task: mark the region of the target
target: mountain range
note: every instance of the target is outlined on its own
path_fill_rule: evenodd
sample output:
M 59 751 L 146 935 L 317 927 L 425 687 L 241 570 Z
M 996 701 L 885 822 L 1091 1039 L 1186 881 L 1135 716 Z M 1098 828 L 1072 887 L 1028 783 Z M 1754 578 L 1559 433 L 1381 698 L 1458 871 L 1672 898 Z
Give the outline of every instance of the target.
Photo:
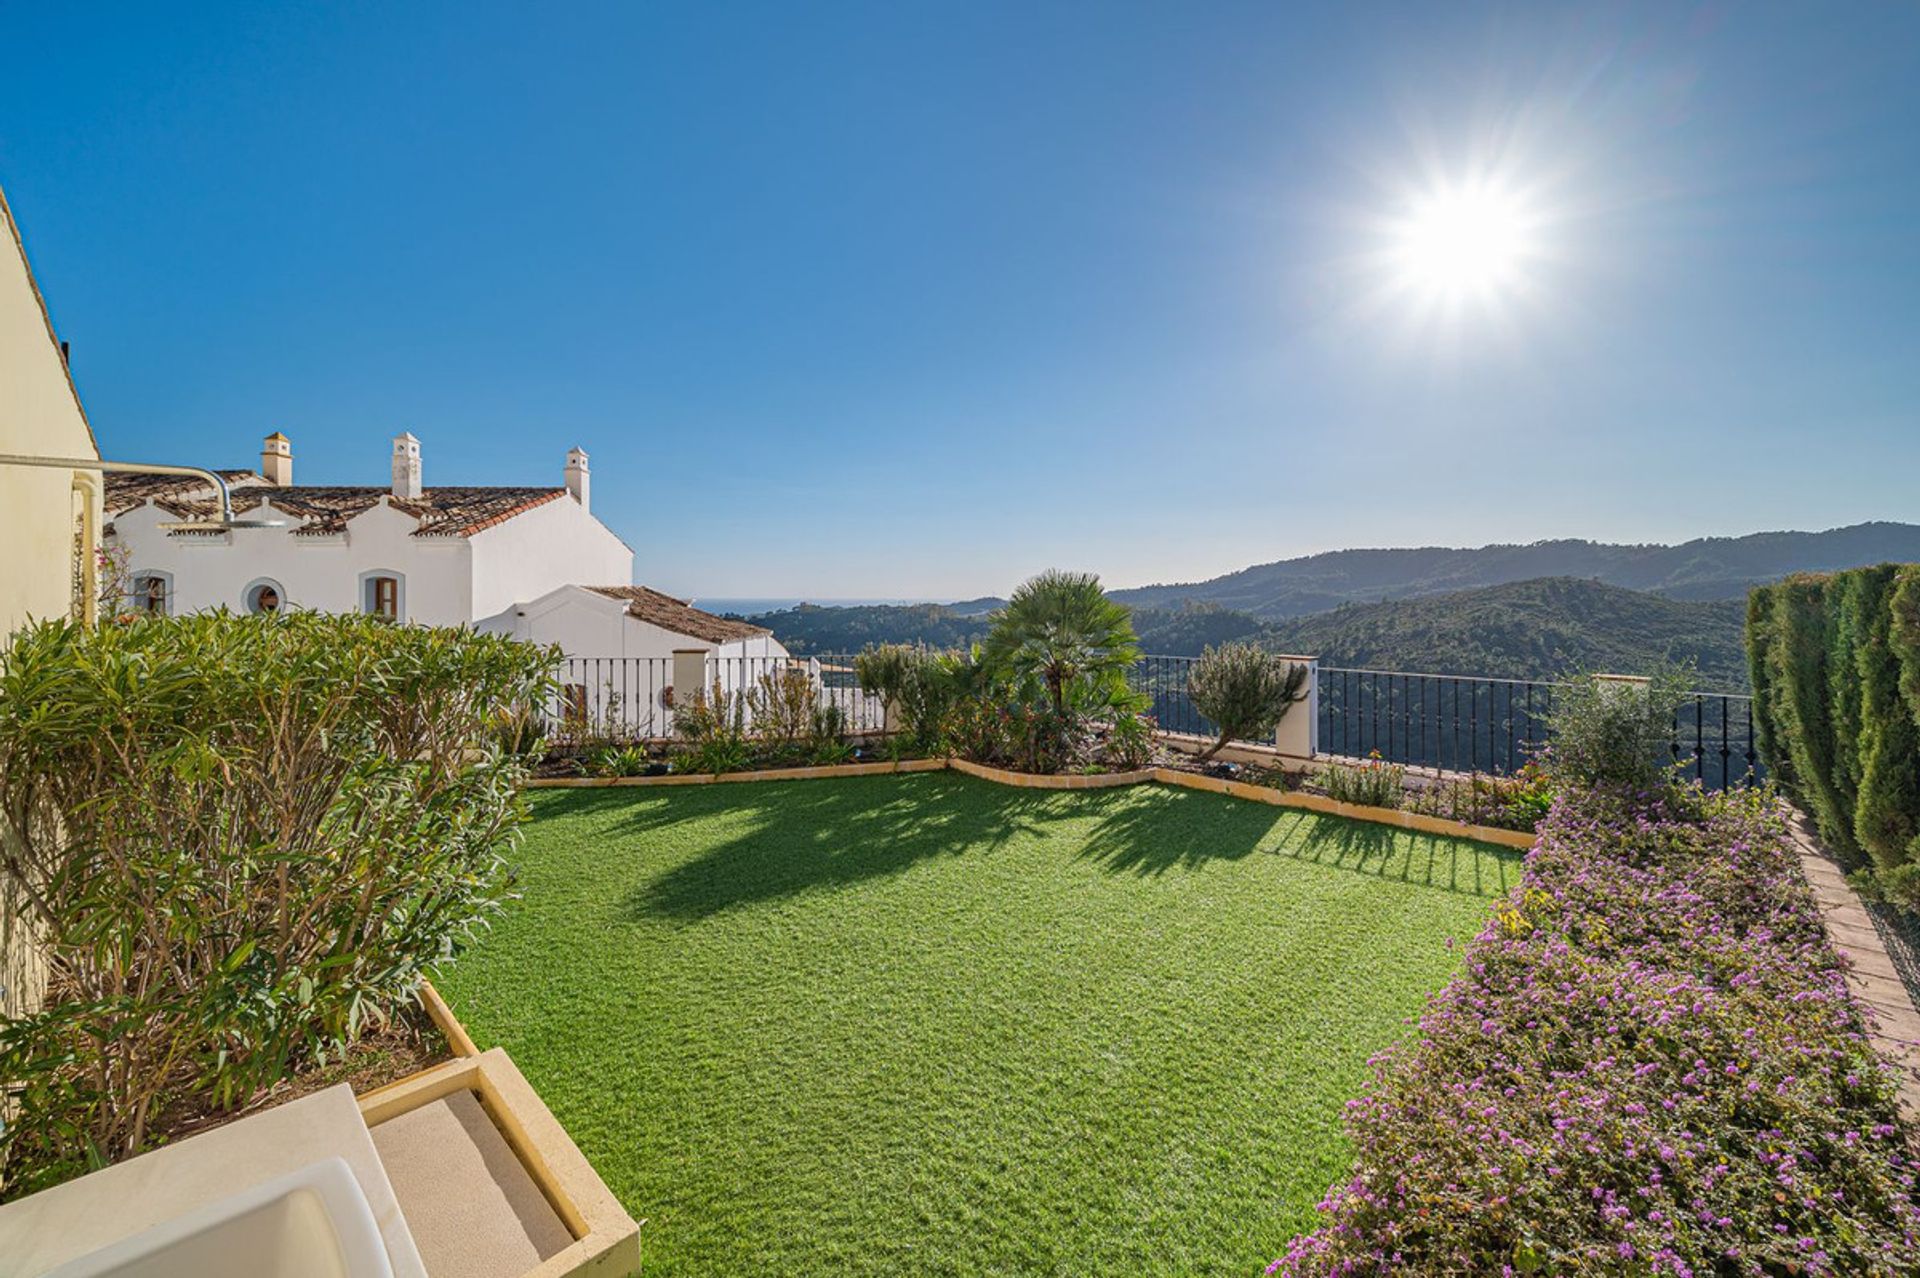
M 1703 690 L 1744 690 L 1743 601 L 1748 587 L 1802 571 L 1830 570 L 1888 561 L 1920 561 L 1920 525 L 1870 523 L 1818 533 L 1785 532 L 1698 540 L 1674 546 L 1562 541 L 1468 549 L 1347 550 L 1261 565 L 1202 582 L 1113 591 L 1111 596 L 1129 606 L 1144 652 L 1195 656 L 1207 646 L 1242 639 L 1278 651 L 1316 654 L 1327 664 L 1419 672 L 1523 678 L 1557 676 L 1579 671 L 1640 672 L 1662 662 L 1690 663 Z M 949 605 L 802 607 L 752 616 L 797 653 L 850 652 L 874 642 L 916 642 L 949 649 L 984 638 L 997 597 Z
M 1803 571 L 1828 571 L 1872 563 L 1920 561 L 1920 525 L 1876 521 L 1822 532 L 1768 532 L 1736 537 L 1702 538 L 1676 545 L 1625 545 L 1572 539 L 1470 548 L 1352 549 L 1266 563 L 1204 581 L 1116 590 L 1113 597 L 1136 608 L 1177 608 L 1186 604 L 1213 604 L 1273 621 L 1321 612 L 1346 604 L 1415 597 L 1548 577 L 1572 577 L 1689 600 L 1719 600 L 1742 597 L 1751 586 Z

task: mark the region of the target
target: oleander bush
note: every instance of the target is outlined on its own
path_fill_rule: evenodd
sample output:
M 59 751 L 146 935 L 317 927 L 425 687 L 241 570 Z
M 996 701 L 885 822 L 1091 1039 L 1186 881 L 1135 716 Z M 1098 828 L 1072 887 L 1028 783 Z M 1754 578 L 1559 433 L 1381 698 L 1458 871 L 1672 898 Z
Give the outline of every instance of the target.
M 1755 713 L 1759 749 L 1780 785 L 1811 813 L 1825 842 L 1855 870 L 1854 880 L 1866 893 L 1920 910 L 1920 565 L 1882 565 L 1823 576 L 1802 576 L 1751 592 L 1747 632 L 1750 668 L 1755 672 Z
M 1895 1106 L 1896 1073 L 1874 1054 L 1775 805 L 1764 790 L 1713 795 L 1677 788 L 1651 800 L 1610 791 L 1569 791 L 1556 802 L 1517 889 L 1467 948 L 1464 971 L 1433 1000 L 1412 1037 L 1374 1059 L 1370 1083 L 1345 1116 L 1358 1153 L 1353 1173 L 1320 1203 L 1326 1219 L 1271 1267 L 1293 1278 L 1413 1274 L 1893 1275 L 1920 1272 L 1920 1212 L 1912 1157 Z
M 0 1024 L 0 1075 L 13 1102 L 0 1143 L 0 1177 L 8 1194 L 21 1194 L 147 1147 L 155 1114 L 176 1102 L 219 1111 L 247 1102 L 298 1063 L 330 1052 L 413 997 L 419 982 L 495 911 L 509 885 L 504 859 L 525 816 L 517 793 L 532 757 L 504 747 L 507 721 L 550 694 L 555 653 L 496 637 L 307 613 L 242 617 L 222 614 L 144 619 L 92 629 L 50 621 L 18 631 L 0 646 L 0 871 L 51 965 L 45 1008 Z

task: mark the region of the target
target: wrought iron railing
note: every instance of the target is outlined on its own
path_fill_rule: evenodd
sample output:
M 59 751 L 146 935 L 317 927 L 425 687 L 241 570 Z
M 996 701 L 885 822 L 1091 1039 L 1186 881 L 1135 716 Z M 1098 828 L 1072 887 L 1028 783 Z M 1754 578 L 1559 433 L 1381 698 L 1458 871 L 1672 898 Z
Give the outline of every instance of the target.
M 547 739 L 564 747 L 590 742 L 635 743 L 664 740 L 675 735 L 675 702 L 694 693 L 695 689 L 675 689 L 672 657 L 573 657 L 561 663 L 558 697 L 543 710 Z M 851 655 L 825 654 L 806 657 L 750 656 L 707 656 L 700 688 L 718 685 L 729 694 L 757 692 L 764 678 L 802 671 L 813 687 L 814 705 L 838 707 L 846 733 L 859 735 L 882 731 L 885 710 L 878 698 L 859 688 Z M 749 696 L 747 714 L 750 731 L 755 701 Z
M 1375 755 L 1394 763 L 1446 771 L 1509 774 L 1524 766 L 1550 739 L 1550 713 L 1562 682 L 1317 666 L 1314 691 L 1318 751 L 1327 755 L 1362 758 Z M 1754 783 L 1763 772 L 1755 746 L 1751 698 L 1740 693 L 1692 692 L 1676 713 L 1667 750 L 1672 760 L 1711 789 Z M 1133 669 L 1132 686 L 1151 697 L 1151 712 L 1165 731 L 1211 737 L 1218 729 L 1195 708 L 1187 694 L 1187 678 L 1196 657 L 1143 656 Z

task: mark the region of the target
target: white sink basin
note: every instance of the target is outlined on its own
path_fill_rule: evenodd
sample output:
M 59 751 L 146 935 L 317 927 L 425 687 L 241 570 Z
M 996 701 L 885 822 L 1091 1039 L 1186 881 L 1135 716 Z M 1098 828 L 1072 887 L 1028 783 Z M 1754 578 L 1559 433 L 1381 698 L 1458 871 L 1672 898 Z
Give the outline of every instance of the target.
M 364 1192 L 344 1160 L 333 1156 L 166 1221 L 52 1269 L 46 1278 L 393 1278 L 387 1252 Z

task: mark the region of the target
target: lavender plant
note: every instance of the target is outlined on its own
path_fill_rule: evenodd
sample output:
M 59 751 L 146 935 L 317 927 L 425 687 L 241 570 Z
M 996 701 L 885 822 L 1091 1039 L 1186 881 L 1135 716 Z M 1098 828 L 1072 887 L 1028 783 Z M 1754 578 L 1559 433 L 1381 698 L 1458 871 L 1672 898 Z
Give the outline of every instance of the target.
M 1270 1270 L 1296 1278 L 1400 1274 L 1902 1274 L 1920 1272 L 1920 1215 L 1913 1158 L 1895 1104 L 1896 1075 L 1875 1054 L 1796 861 L 1782 816 L 1765 792 L 1632 794 L 1589 790 L 1563 794 L 1545 823 L 1521 884 L 1469 946 L 1464 971 L 1434 999 L 1409 1040 L 1373 1059 L 1370 1085 L 1348 1108 L 1347 1125 L 1358 1150 L 1354 1173 L 1327 1193 L 1322 1227 L 1298 1238 Z

